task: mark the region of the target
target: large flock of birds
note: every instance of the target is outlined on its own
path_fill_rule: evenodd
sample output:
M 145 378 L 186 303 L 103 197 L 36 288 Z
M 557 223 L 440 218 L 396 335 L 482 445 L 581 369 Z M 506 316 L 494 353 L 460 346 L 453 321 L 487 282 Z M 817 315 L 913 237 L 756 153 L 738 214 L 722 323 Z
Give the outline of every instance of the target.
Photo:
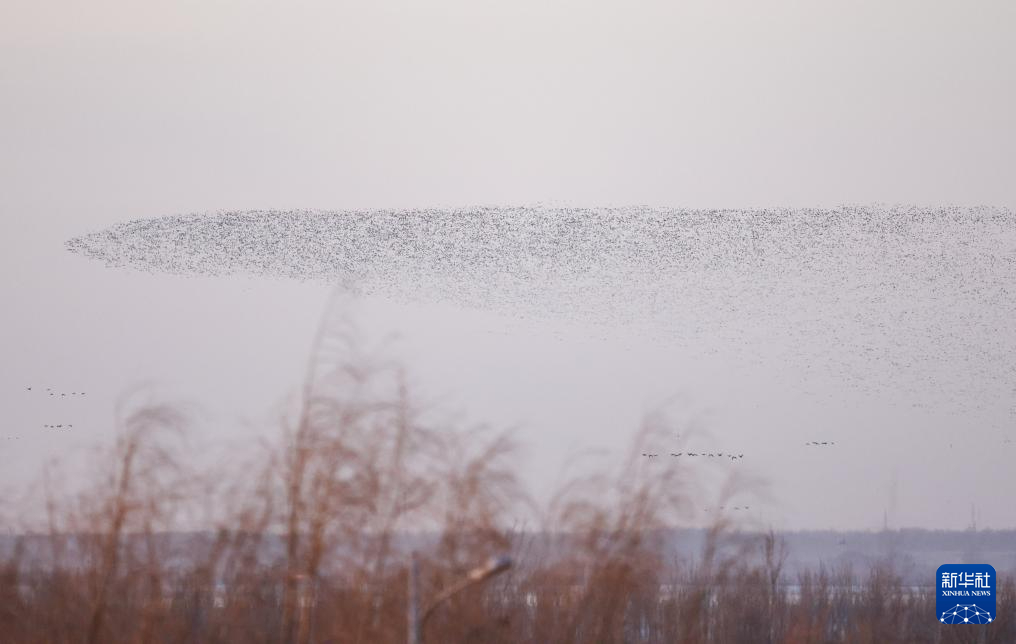
M 863 392 L 961 416 L 999 401 L 1010 405 L 1008 426 L 1016 414 L 1016 213 L 1000 208 L 933 208 L 872 206 L 823 209 L 688 210 L 640 207 L 587 209 L 543 207 L 332 211 L 238 211 L 132 220 L 67 241 L 68 250 L 113 266 L 184 275 L 260 275 L 339 283 L 356 292 L 485 308 L 526 316 L 542 316 L 621 326 L 696 350 L 716 346 L 747 365 L 764 365 L 778 360 Z

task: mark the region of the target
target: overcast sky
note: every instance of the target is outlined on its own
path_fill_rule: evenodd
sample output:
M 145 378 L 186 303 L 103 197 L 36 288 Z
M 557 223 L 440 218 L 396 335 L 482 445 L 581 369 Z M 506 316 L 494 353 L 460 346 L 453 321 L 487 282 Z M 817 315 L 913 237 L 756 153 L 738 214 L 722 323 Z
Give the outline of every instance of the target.
M 1016 4 L 1009 2 L 482 2 L 37 2 L 6 0 L 0 7 L 0 397 L 5 435 L 25 438 L 0 443 L 0 487 L 33 479 L 46 459 L 109 435 L 113 401 L 129 387 L 145 380 L 205 408 L 203 436 L 224 442 L 264 429 L 274 416 L 273 405 L 296 387 L 329 286 L 248 279 L 180 278 L 109 269 L 63 250 L 66 239 L 124 220 L 221 209 L 415 207 L 550 203 L 589 206 L 644 204 L 681 207 L 826 206 L 885 203 L 1016 206 L 1016 38 Z M 406 360 L 431 393 L 473 418 L 518 425 L 528 450 L 525 471 L 539 487 L 574 449 L 621 446 L 641 414 L 671 393 L 685 393 L 720 443 L 757 453 L 757 473 L 772 483 L 756 519 L 783 527 L 880 527 L 886 509 L 896 525 L 963 528 L 975 501 L 984 526 L 1016 527 L 1015 470 L 999 457 L 985 465 L 976 450 L 964 455 L 961 487 L 943 504 L 937 445 L 923 446 L 913 458 L 870 459 L 870 444 L 810 465 L 771 447 L 774 435 L 800 436 L 818 419 L 845 436 L 850 426 L 877 427 L 895 451 L 920 442 L 926 432 L 969 431 L 965 424 L 843 394 L 832 408 L 799 389 L 776 387 L 763 371 L 730 373 L 726 365 L 626 335 L 564 322 L 514 321 L 507 333 L 498 313 L 429 305 L 399 305 L 376 298 L 356 305 L 368 327 L 403 330 Z M 90 392 L 62 406 L 27 394 L 26 387 Z M 74 437 L 39 433 L 41 423 L 74 422 Z

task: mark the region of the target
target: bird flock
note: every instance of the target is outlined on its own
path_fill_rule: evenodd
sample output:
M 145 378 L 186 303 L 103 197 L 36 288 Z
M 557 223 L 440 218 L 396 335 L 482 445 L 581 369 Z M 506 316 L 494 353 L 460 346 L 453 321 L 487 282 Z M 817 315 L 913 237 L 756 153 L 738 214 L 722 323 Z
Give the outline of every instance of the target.
M 86 392 L 82 391 L 62 391 L 47 387 L 43 389 L 29 385 L 25 387 L 26 392 L 36 395 L 44 395 L 46 399 L 51 398 L 63 399 L 70 398 L 78 398 L 86 396 Z M 74 424 L 67 422 L 53 422 L 41 424 L 41 427 L 46 430 L 63 431 L 67 431 L 74 428 Z M 21 440 L 22 436 L 18 435 L 9 435 L 4 437 L 7 440 Z
M 675 458 L 686 458 L 727 459 L 731 461 L 738 461 L 744 458 L 744 453 L 727 453 L 718 451 L 714 452 L 669 452 L 669 456 Z M 809 447 L 830 447 L 836 445 L 836 441 L 810 441 L 803 444 Z M 642 452 L 641 456 L 651 459 L 658 458 L 661 454 L 657 452 Z
M 537 206 L 442 209 L 323 211 L 279 210 L 230 211 L 133 220 L 67 240 L 67 250 L 112 266 L 183 275 L 243 275 L 281 277 L 343 284 L 356 292 L 407 300 L 452 303 L 528 316 L 561 317 L 607 324 L 631 325 L 694 351 L 713 352 L 718 345 L 726 355 L 749 364 L 786 363 L 788 374 L 812 370 L 858 392 L 955 414 L 985 413 L 986 402 L 1014 399 L 1010 384 L 1016 376 L 1016 299 L 1016 212 L 1002 208 L 849 206 L 829 209 L 696 210 L 668 208 L 567 208 Z M 1013 419 L 992 418 L 977 424 L 997 428 Z
M 45 391 L 50 397 L 84 396 L 86 392 L 66 392 L 56 391 L 51 388 L 46 388 Z M 33 387 L 29 386 L 25 389 L 30 392 L 33 391 Z
M 720 452 L 682 452 L 674 453 L 672 452 L 668 454 L 672 457 L 687 457 L 691 458 L 695 457 L 712 458 L 726 458 L 732 461 L 743 459 L 744 455 L 743 453 L 736 454 Z M 661 455 L 658 453 L 642 453 L 642 456 L 652 459 Z

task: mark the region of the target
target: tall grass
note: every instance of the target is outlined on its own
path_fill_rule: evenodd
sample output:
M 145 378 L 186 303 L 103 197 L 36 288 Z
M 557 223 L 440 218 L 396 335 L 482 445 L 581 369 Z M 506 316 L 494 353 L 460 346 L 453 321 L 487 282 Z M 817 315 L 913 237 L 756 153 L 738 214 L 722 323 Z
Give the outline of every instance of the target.
M 640 452 L 671 429 L 661 417 L 648 418 L 616 473 L 596 472 L 573 478 L 543 507 L 527 496 L 515 473 L 517 447 L 508 436 L 485 428 L 445 426 L 429 421 L 399 365 L 367 347 L 348 320 L 328 320 L 317 339 L 298 407 L 260 460 L 237 476 L 191 469 L 184 445 L 186 418 L 171 406 L 147 405 L 122 412 L 117 440 L 96 463 L 97 478 L 69 494 L 44 484 L 37 502 L 45 518 L 15 539 L 0 565 L 0 642 L 284 642 L 405 642 L 409 552 L 418 551 L 421 596 L 434 597 L 492 554 L 508 552 L 516 563 L 508 573 L 455 595 L 434 611 L 422 634 L 426 642 L 760 642 L 773 643 L 1016 642 L 1016 589 L 1011 578 L 1000 585 L 998 619 L 987 628 L 938 625 L 932 590 L 905 587 L 889 561 L 864 571 L 820 568 L 789 579 L 784 571 L 787 549 L 777 534 L 737 535 L 721 516 L 711 528 L 703 551 L 691 562 L 677 557 L 670 531 L 684 522 L 693 480 L 676 459 L 645 459 Z M 198 516 L 205 530 L 182 532 Z M 519 516 L 530 517 L 531 525 L 519 527 Z

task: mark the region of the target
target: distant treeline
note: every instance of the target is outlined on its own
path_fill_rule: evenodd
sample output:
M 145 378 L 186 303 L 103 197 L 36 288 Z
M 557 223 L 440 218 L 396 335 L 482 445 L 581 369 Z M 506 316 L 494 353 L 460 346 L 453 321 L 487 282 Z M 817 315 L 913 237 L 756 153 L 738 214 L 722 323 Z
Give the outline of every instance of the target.
M 1016 573 L 1016 530 L 951 531 L 908 528 L 882 531 L 788 531 L 775 533 L 788 549 L 784 570 L 793 574 L 823 567 L 830 569 L 846 567 L 865 569 L 890 562 L 907 585 L 933 585 L 936 568 L 943 563 L 989 563 L 1000 573 Z M 22 562 L 30 562 L 33 567 L 45 568 L 56 539 L 61 542 L 67 564 L 82 556 L 88 535 L 52 535 L 42 534 L 0 535 L 0 559 L 8 559 L 18 552 Z M 169 532 L 139 536 L 124 535 L 125 542 L 141 539 L 152 540 L 164 551 L 174 552 L 173 564 L 180 567 L 192 565 L 206 555 L 217 541 L 215 532 Z M 661 528 L 656 534 L 673 559 L 685 565 L 694 565 L 716 535 L 708 528 Z M 544 544 L 544 558 L 564 556 L 578 535 L 518 531 L 513 539 Z M 391 549 L 406 556 L 412 551 L 432 548 L 441 541 L 440 533 L 425 534 L 392 534 Z M 766 534 L 738 529 L 733 526 L 723 534 L 718 546 L 723 551 L 738 551 L 758 542 Z M 257 536 L 260 547 L 257 559 L 267 566 L 285 551 L 285 536 L 275 532 Z

